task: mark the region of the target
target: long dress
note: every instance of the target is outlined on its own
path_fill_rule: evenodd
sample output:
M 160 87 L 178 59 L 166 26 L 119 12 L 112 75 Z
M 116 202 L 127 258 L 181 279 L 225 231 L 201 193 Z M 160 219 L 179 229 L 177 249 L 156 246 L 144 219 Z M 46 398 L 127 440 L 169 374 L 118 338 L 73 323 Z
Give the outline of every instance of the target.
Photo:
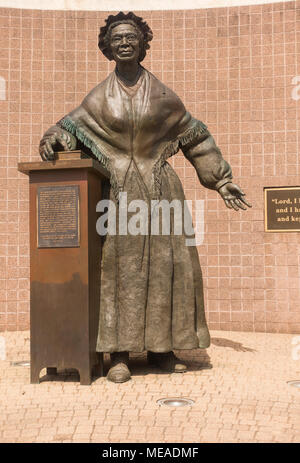
M 120 193 L 126 193 L 128 205 L 132 200 L 144 200 L 151 207 L 151 201 L 176 200 L 183 204 L 185 198 L 181 182 L 167 160 L 181 149 L 196 169 L 200 181 L 205 187 L 214 189 L 231 177 L 231 169 L 220 153 L 205 125 L 190 116 L 178 96 L 144 68 L 135 88 L 128 88 L 119 80 L 115 71 L 89 93 L 80 106 L 56 123 L 55 130 L 66 130 L 85 146 L 91 156 L 95 157 L 110 171 L 110 181 L 105 194 L 115 205 L 118 217 L 120 206 Z M 207 348 L 211 342 L 205 318 L 201 269 L 196 246 L 187 246 L 185 232 L 176 234 L 170 217 L 171 230 L 169 234 L 150 234 L 151 214 L 148 214 L 148 234 L 108 234 L 103 238 L 97 351 L 102 352 L 130 351 L 137 352 L 148 350 L 155 352 L 167 352 L 173 349 L 184 349 Z M 129 212 L 128 221 L 133 216 Z

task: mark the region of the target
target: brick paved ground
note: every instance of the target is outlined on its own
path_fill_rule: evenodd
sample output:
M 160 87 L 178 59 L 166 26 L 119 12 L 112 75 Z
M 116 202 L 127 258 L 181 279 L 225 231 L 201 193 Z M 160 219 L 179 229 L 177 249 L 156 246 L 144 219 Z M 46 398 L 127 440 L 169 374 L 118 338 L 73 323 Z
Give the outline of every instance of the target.
M 131 361 L 133 377 L 130 382 L 118 385 L 101 378 L 94 381 L 91 386 L 80 386 L 75 372 L 61 372 L 57 378 L 45 376 L 45 369 L 41 373 L 41 384 L 32 386 L 29 382 L 29 368 L 13 366 L 10 362 L 29 359 L 29 331 L 0 333 L 6 344 L 6 360 L 0 360 L 0 442 L 157 442 L 161 443 L 200 442 L 300 442 L 300 390 L 288 385 L 286 381 L 300 379 L 300 360 L 292 360 L 293 335 L 212 331 L 212 346 L 205 351 L 183 351 L 178 354 L 188 362 L 189 370 L 186 374 L 163 374 L 153 368 L 147 367 L 144 355 L 133 355 Z M 172 396 L 193 398 L 195 406 L 176 409 L 168 407 L 159 407 L 156 402 L 159 398 Z

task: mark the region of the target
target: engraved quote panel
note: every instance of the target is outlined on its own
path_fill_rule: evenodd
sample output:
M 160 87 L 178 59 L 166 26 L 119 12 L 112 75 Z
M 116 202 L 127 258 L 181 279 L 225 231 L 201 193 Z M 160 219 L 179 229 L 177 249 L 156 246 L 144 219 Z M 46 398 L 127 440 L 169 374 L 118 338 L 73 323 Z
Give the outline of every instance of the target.
M 79 247 L 79 185 L 67 185 L 65 186 L 52 186 L 38 187 L 37 192 L 37 215 L 38 237 L 38 248 L 49 247 Z
M 300 232 L 300 186 L 298 187 L 277 187 L 279 188 L 272 187 L 264 189 L 265 197 L 265 232 Z

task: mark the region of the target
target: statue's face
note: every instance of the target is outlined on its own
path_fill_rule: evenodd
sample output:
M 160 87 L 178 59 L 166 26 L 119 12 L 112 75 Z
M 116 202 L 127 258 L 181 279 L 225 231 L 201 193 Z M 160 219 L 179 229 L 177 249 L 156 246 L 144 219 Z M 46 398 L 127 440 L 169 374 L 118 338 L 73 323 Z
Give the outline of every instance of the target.
M 110 40 L 110 45 L 113 57 L 116 62 L 123 62 L 138 61 L 140 53 L 140 46 L 139 37 L 137 32 L 134 26 L 130 24 L 120 24 L 112 29 Z

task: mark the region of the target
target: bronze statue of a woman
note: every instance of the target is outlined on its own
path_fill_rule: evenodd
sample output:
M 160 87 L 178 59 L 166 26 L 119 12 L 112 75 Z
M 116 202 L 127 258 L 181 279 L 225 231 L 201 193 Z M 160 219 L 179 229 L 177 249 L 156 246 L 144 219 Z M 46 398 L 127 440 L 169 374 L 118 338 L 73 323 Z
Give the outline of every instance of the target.
M 40 144 L 40 154 L 44 161 L 54 159 L 54 151 L 62 147 L 66 150 L 82 148 L 106 167 L 110 173 L 110 181 L 107 190 L 107 196 L 118 209 L 120 193 L 126 191 L 127 201 L 142 200 L 149 204 L 153 200 L 179 201 L 183 204 L 185 198 L 180 180 L 166 159 L 181 150 L 194 167 L 203 186 L 218 191 L 228 208 L 239 210 L 249 206 L 241 189 L 232 182 L 231 168 L 223 158 L 205 124 L 189 115 L 178 96 L 141 65 L 152 38 L 152 31 L 142 19 L 131 12 L 127 14 L 121 13 L 109 16 L 99 35 L 99 48 L 108 59 L 116 62 L 115 70 L 86 96 L 80 106 L 63 118 L 46 132 Z M 206 348 L 211 344 L 205 317 L 203 299 L 202 276 L 196 246 L 186 246 L 185 233 L 175 234 L 172 230 L 170 234 L 107 234 L 103 240 L 101 268 L 101 293 L 97 351 L 111 353 L 111 367 L 106 378 L 116 383 L 130 380 L 129 353 L 147 351 L 148 361 L 166 371 L 175 372 L 184 372 L 187 366 L 174 355 L 173 350 Z

